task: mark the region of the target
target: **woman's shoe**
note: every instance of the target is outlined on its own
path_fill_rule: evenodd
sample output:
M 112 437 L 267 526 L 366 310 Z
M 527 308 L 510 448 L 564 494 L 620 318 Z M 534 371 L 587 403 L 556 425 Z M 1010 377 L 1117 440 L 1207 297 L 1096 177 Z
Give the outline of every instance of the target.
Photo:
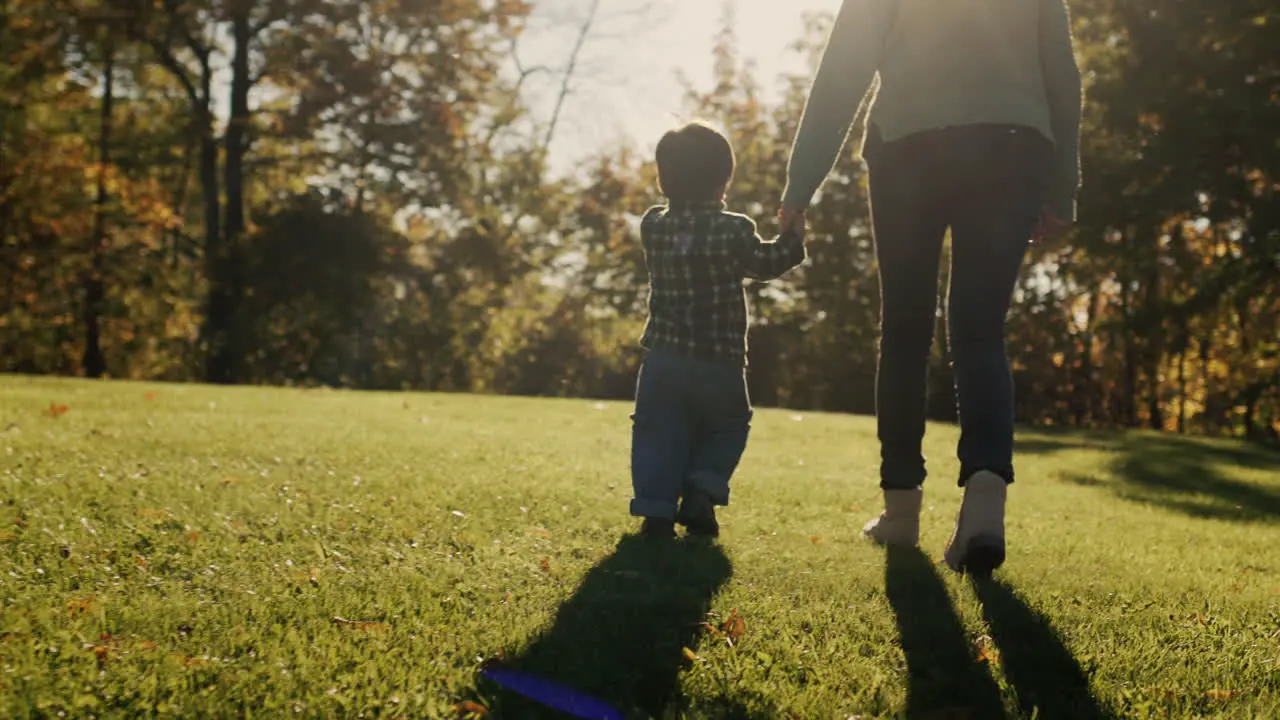
M 922 488 L 902 490 L 884 490 L 884 500 L 885 508 L 881 515 L 866 524 L 863 529 L 863 535 L 880 544 L 913 547 L 918 546 L 919 536 L 919 520 L 922 503 Z
M 1008 484 L 1005 479 L 990 471 L 980 471 L 969 478 L 965 485 L 964 497 L 954 534 L 943 555 L 947 565 L 957 572 L 987 577 L 1004 563 L 1006 552 L 1004 520 Z

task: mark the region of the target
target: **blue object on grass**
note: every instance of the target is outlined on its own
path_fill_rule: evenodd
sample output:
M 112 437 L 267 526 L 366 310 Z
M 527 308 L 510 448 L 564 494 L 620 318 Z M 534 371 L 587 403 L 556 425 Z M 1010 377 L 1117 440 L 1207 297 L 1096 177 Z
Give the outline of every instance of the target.
M 551 708 L 567 713 L 583 720 L 625 720 L 624 715 L 614 707 L 602 701 L 575 690 L 529 674 L 495 667 L 482 670 L 483 675 L 511 690 Z

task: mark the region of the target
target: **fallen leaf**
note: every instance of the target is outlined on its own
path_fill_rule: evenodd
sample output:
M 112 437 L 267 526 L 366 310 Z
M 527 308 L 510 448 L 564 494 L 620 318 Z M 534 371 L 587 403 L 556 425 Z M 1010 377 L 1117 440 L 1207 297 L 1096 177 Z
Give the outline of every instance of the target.
M 229 477 L 224 479 L 221 484 L 225 487 L 235 486 L 241 483 L 240 479 L 235 477 Z
M 201 534 L 197 531 L 190 531 L 185 534 L 186 539 L 193 542 L 197 541 Z
M 13 542 L 17 540 L 17 534 L 13 532 L 7 531 L 0 531 L 0 542 Z
M 738 641 L 745 633 L 745 620 L 742 616 L 738 614 L 736 608 L 731 610 L 730 616 L 721 624 L 721 630 L 728 639 L 732 642 Z
M 390 630 L 391 626 L 386 623 L 374 621 L 360 621 L 343 618 L 338 616 L 331 617 L 332 623 L 339 626 L 367 632 L 384 632 Z
M 682 650 L 683 657 L 687 660 L 691 662 L 696 662 L 700 659 L 694 651 L 687 647 L 683 647 Z
M 101 642 L 97 644 L 92 644 L 87 647 L 93 651 L 99 668 L 104 668 L 109 657 L 111 652 L 116 649 L 117 645 L 113 637 L 107 633 L 102 633 L 100 637 Z
M 483 717 L 488 715 L 488 708 L 481 704 L 471 701 L 464 701 L 454 706 L 454 712 L 462 716 L 478 716 Z
M 534 533 L 542 537 L 547 538 L 551 538 L 551 533 L 547 530 L 539 527 L 534 529 Z
M 814 535 L 809 538 L 811 543 L 816 545 L 823 543 L 823 538 L 819 535 Z
M 721 633 L 719 629 L 713 625 L 707 622 L 703 622 L 698 625 L 699 628 L 713 637 L 717 638 L 721 636 Z
M 1209 698 L 1222 701 L 1231 699 L 1237 694 L 1236 691 L 1232 691 L 1216 689 L 1211 689 L 1204 694 Z
M 148 392 L 144 394 L 144 398 L 148 401 L 155 401 L 156 397 L 155 392 Z
M 979 662 L 994 665 L 998 665 L 1000 661 L 999 652 L 995 647 L 991 637 L 985 635 L 978 638 L 975 642 L 979 650 L 977 660 Z
M 183 664 L 188 667 L 200 667 L 206 665 L 207 661 L 201 658 L 193 658 L 180 655 L 178 657 Z
M 452 510 L 452 515 L 456 516 L 457 517 L 464 518 L 467 516 L 463 512 L 458 510 L 454 510 L 453 512 Z
M 545 572 L 550 573 L 552 570 L 549 558 L 545 557 L 540 560 L 539 567 Z
M 97 603 L 96 598 L 91 597 L 80 599 L 75 599 L 68 601 L 67 606 L 68 613 L 73 616 L 82 615 L 91 611 L 97 607 Z
M 147 560 L 143 556 L 139 555 L 135 555 L 135 562 L 138 567 L 143 569 L 147 568 L 148 564 Z
M 69 410 L 69 406 L 51 402 L 49 408 L 44 411 L 44 414 L 49 417 L 56 419 L 67 413 Z

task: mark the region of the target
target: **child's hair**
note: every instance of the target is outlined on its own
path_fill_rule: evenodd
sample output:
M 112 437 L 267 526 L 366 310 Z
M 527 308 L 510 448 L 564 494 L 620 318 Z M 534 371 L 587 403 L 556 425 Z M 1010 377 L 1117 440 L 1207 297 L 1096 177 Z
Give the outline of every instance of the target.
M 732 181 L 736 165 L 734 151 L 728 139 L 721 133 L 703 122 L 692 122 L 664 134 L 658 144 L 656 152 L 660 188 L 668 200 L 679 202 L 701 202 L 720 200 L 723 189 Z

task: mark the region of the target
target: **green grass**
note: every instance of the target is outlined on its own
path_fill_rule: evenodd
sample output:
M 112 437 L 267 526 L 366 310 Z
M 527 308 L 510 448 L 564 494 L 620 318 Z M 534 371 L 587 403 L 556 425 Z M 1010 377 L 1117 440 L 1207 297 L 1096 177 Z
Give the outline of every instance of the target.
M 0 713 L 6 716 L 457 717 L 460 702 L 484 705 L 493 719 L 542 716 L 478 675 L 481 662 L 492 657 L 596 693 L 640 717 L 838 718 L 907 715 L 914 717 L 1280 717 L 1280 457 L 1232 443 L 1182 440 L 1143 434 L 1024 433 L 1010 505 L 1008 564 L 992 584 L 973 586 L 936 565 L 958 503 L 951 427 L 930 428 L 931 465 L 922 553 L 886 553 L 861 541 L 859 527 L 878 507 L 874 423 L 867 418 L 759 412 L 718 545 L 683 540 L 663 549 L 628 539 L 628 404 L 454 396 L 211 388 L 0 377 Z M 737 627 L 730 638 L 697 625 Z

